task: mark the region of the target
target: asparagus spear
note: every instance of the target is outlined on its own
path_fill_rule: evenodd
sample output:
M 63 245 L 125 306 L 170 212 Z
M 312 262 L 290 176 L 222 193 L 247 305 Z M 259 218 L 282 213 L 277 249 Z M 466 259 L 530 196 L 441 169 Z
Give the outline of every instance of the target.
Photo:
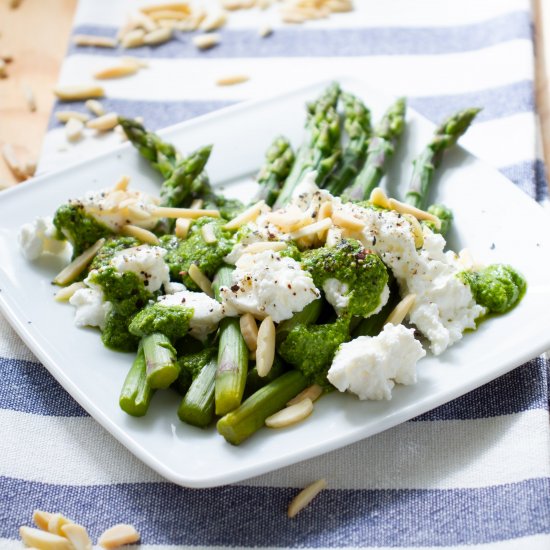
M 166 389 L 177 379 L 179 372 L 179 367 L 176 362 L 176 352 L 171 343 L 169 338 L 163 334 L 157 332 L 146 336 L 141 340 L 146 368 L 146 379 L 151 388 L 156 389 Z
M 349 93 L 344 92 L 341 94 L 344 110 L 344 128 L 349 137 L 349 141 L 342 155 L 340 165 L 331 174 L 327 179 L 324 186 L 328 191 L 334 195 L 340 195 L 345 188 L 347 188 L 351 181 L 355 179 L 364 163 L 366 155 L 368 141 L 371 131 L 371 121 L 370 112 L 361 100 Z
M 423 221 L 422 223 L 429 226 L 433 231 L 438 231 L 441 235 L 445 236 L 448 232 L 452 223 L 453 217 L 453 213 L 449 208 L 442 204 L 437 203 L 429 206 L 427 210 L 430 213 L 436 216 L 440 219 L 441 223 L 439 229 L 436 229 L 435 224 L 429 221 Z
M 119 117 L 119 123 L 130 141 L 143 157 L 151 163 L 152 167 L 159 171 L 165 179 L 169 178 L 178 160 L 178 154 L 175 148 L 170 144 L 163 141 L 157 134 L 147 131 L 142 124 L 134 119 L 128 119 L 123 117 Z
M 366 160 L 360 172 L 352 186 L 344 191 L 342 198 L 346 200 L 363 200 L 369 197 L 372 190 L 378 185 L 384 174 L 387 160 L 393 155 L 396 144 L 403 131 L 405 123 L 406 102 L 404 98 L 399 98 L 388 110 L 374 130 L 374 134 L 369 143 Z
M 277 199 L 282 185 L 289 174 L 295 159 L 290 143 L 285 137 L 280 136 L 275 139 L 266 152 L 266 161 L 259 174 L 257 180 L 261 187 L 254 202 L 264 199 L 267 205 L 272 206 Z
M 455 144 L 468 128 L 480 109 L 476 108 L 469 108 L 456 113 L 444 121 L 435 131 L 432 139 L 421 153 L 413 162 L 413 171 L 408 191 L 405 198 L 406 202 L 420 209 L 425 209 L 427 203 L 429 190 L 435 170 L 441 162 L 444 152 Z
M 145 415 L 148 409 L 154 391 L 147 380 L 146 365 L 142 346 L 140 345 L 135 359 L 132 366 L 127 375 L 120 393 L 119 402 L 121 408 L 127 413 L 133 416 L 139 417 Z
M 239 320 L 235 318 L 225 318 L 220 322 L 219 333 L 218 362 L 215 383 L 215 408 L 216 414 L 223 415 L 238 407 L 241 403 L 245 387 L 248 368 L 248 349 L 240 330 Z M 221 302 L 219 290 L 221 286 L 231 285 L 231 279 L 232 268 L 224 265 L 217 273 L 214 280 L 213 287 L 216 299 Z
M 193 381 L 189 389 L 183 399 L 178 409 L 178 416 L 182 421 L 195 426 L 202 427 L 208 426 L 214 420 L 214 390 L 217 365 L 215 358 L 212 358 L 202 369 L 198 375 Z
M 340 135 L 339 117 L 336 110 L 336 106 L 340 92 L 338 83 L 332 83 L 317 101 L 307 105 L 308 115 L 306 125 L 306 139 L 299 149 L 292 169 L 282 188 L 278 198 L 273 208 L 281 208 L 290 198 L 294 190 L 307 172 L 317 170 L 317 182 L 320 183 L 334 166 L 338 157 L 339 152 L 336 147 L 339 141 Z
M 282 409 L 288 401 L 294 397 L 308 385 L 307 379 L 299 371 L 293 370 L 284 374 L 260 389 L 243 402 L 238 408 L 222 417 L 217 424 L 217 430 L 228 442 L 234 445 L 238 445 L 258 430 L 264 425 L 266 418 Z

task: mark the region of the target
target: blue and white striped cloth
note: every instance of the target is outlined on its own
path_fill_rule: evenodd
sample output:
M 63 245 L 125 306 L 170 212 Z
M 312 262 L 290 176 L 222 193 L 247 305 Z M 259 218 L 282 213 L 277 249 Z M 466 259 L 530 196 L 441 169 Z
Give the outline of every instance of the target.
M 550 448 L 548 360 L 539 357 L 483 387 L 407 423 L 343 449 L 234 485 L 211 489 L 184 489 L 163 480 L 120 445 L 65 393 L 0 316 L 0 550 L 18 548 L 18 526 L 31 523 L 32 509 L 60 512 L 87 526 L 94 541 L 102 530 L 115 523 L 133 523 L 141 533 L 143 546 L 167 548 L 412 548 L 464 548 L 541 550 L 550 548 Z M 128 116 L 142 115 L 148 127 L 158 128 L 240 101 L 330 77 L 358 75 L 384 91 L 408 96 L 411 105 L 435 122 L 460 107 L 475 105 L 485 108 L 463 142 L 472 151 L 495 166 L 538 202 L 546 201 L 547 189 L 538 147 L 533 87 L 533 47 L 530 0 L 356 0 L 356 11 L 300 26 L 281 26 L 274 11 L 233 13 L 218 48 L 198 53 L 186 33 L 161 47 L 134 49 L 130 54 L 150 58 L 150 67 L 130 78 L 106 82 L 106 107 Z M 80 0 L 74 32 L 113 36 L 136 0 Z M 114 135 L 66 146 L 63 130 L 52 118 L 39 170 L 49 171 L 109 147 Z M 70 47 L 60 78 L 61 84 L 81 83 L 113 57 L 129 52 Z M 286 507 L 298 489 L 323 476 L 330 487 L 292 521 L 286 518 Z M 213 85 L 217 77 L 237 73 L 251 76 L 249 83 L 223 88 Z M 259 39 L 256 30 L 267 21 L 276 31 L 269 38 Z M 85 109 L 78 102 L 70 108 Z

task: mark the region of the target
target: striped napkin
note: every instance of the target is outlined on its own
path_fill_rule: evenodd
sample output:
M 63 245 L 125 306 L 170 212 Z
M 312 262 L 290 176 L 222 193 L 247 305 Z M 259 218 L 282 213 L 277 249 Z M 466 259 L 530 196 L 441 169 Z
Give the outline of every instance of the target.
M 93 539 L 114 523 L 133 523 L 141 534 L 142 545 L 166 548 L 391 548 L 427 548 L 548 549 L 550 545 L 550 449 L 548 359 L 536 358 L 508 374 L 452 402 L 390 430 L 340 450 L 234 485 L 211 489 L 184 489 L 162 479 L 117 442 L 68 396 L 0 317 L 0 550 L 19 548 L 18 527 L 31 524 L 32 509 L 60 512 L 87 527 Z M 357 74 L 376 88 L 408 97 L 410 105 L 435 122 L 461 107 L 476 105 L 485 108 L 462 142 L 473 152 L 499 169 L 534 199 L 544 203 L 548 192 L 538 146 L 533 87 L 533 46 L 529 0 L 356 0 L 355 11 L 298 26 L 281 24 L 276 8 L 232 13 L 219 47 L 200 53 L 184 33 L 162 46 L 133 49 L 131 55 L 148 58 L 150 66 L 130 78 L 106 82 L 105 108 L 127 116 L 143 116 L 148 127 L 159 128 L 245 99 L 262 97 L 325 78 Z M 114 36 L 137 0 L 80 0 L 73 33 Z M 63 128 L 52 118 L 40 165 L 42 174 L 108 148 L 120 138 L 114 134 L 67 145 Z M 60 77 L 60 84 L 89 82 L 91 74 L 126 51 L 70 46 Z M 292 521 L 286 517 L 286 507 L 298 489 L 324 476 L 329 487 Z M 234 87 L 216 87 L 215 79 L 232 74 L 246 74 L 250 81 Z M 257 29 L 267 23 L 275 30 L 270 37 L 259 39 Z M 70 109 L 86 110 L 75 102 Z

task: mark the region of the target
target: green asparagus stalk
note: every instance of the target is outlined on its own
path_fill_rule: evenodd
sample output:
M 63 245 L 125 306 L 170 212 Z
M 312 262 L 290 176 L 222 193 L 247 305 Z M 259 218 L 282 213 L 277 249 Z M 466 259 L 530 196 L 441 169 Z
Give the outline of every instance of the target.
M 219 331 L 218 359 L 215 386 L 215 410 L 217 415 L 223 415 L 238 407 L 241 403 L 243 397 L 248 368 L 248 349 L 241 332 L 238 318 L 225 318 L 220 322 Z M 213 283 L 213 287 L 216 299 L 221 302 L 220 286 L 230 286 L 232 282 L 232 268 L 224 266 L 218 270 Z
M 355 338 L 359 336 L 376 336 L 381 332 L 388 317 L 399 301 L 400 297 L 397 288 L 391 292 L 389 300 L 382 308 L 379 312 L 366 318 L 362 319 L 352 333 L 352 337 Z
M 180 207 L 185 205 L 185 201 L 191 196 L 194 181 L 201 175 L 211 152 L 212 146 L 205 146 L 195 151 L 185 158 L 178 162 L 169 178 L 164 181 L 160 189 L 161 205 L 169 207 Z
M 438 232 L 444 236 L 448 233 L 453 220 L 453 213 L 449 208 L 442 204 L 437 203 L 429 206 L 427 210 L 430 213 L 438 217 L 441 223 L 439 229 L 436 228 L 434 223 L 430 221 L 424 221 L 422 222 L 431 228 L 434 232 Z
M 276 138 L 270 146 L 266 153 L 266 161 L 257 178 L 257 182 L 261 186 L 259 192 L 256 197 L 255 201 L 264 200 L 268 206 L 272 206 L 279 195 L 282 185 L 289 174 L 295 159 L 293 151 L 289 141 L 284 137 L 281 136 Z
M 371 121 L 370 112 L 361 100 L 351 94 L 344 92 L 341 95 L 344 111 L 344 128 L 349 138 L 348 143 L 342 155 L 340 164 L 330 175 L 324 183 L 324 187 L 332 194 L 336 196 L 340 195 L 357 176 L 365 161 L 368 142 L 371 132 Z
M 146 379 L 151 388 L 156 389 L 166 389 L 177 379 L 180 369 L 176 361 L 176 352 L 171 343 L 168 337 L 160 333 L 153 333 L 142 338 L 141 342 L 146 366 Z
M 198 375 L 193 381 L 188 391 L 182 400 L 177 413 L 180 420 L 189 424 L 199 427 L 206 427 L 214 420 L 214 392 L 217 363 L 214 357 L 202 369 Z
M 243 402 L 238 408 L 222 417 L 217 424 L 217 430 L 228 442 L 234 445 L 238 445 L 257 431 L 264 425 L 266 418 L 282 409 L 287 402 L 307 387 L 308 381 L 300 371 L 293 370 L 284 374 L 260 389 Z
M 272 366 L 266 376 L 260 376 L 257 371 L 256 367 L 252 368 L 248 373 L 245 388 L 245 397 L 247 397 L 254 393 L 262 387 L 271 382 L 280 376 L 290 368 L 278 355 L 276 355 Z
M 178 154 L 175 148 L 170 144 L 165 142 L 155 133 L 147 131 L 142 124 L 134 119 L 119 117 L 118 120 L 128 138 L 132 144 L 147 161 L 166 179 L 170 177 L 175 166 L 178 160 Z
M 405 125 L 406 102 L 404 98 L 400 98 L 389 108 L 375 129 L 374 134 L 369 143 L 366 160 L 353 185 L 344 191 L 341 197 L 345 200 L 362 200 L 367 199 L 374 188 L 378 186 L 385 172 L 388 159 L 393 155 L 398 140 L 403 132 Z
M 469 108 L 456 113 L 444 121 L 435 131 L 432 139 L 417 158 L 413 162 L 413 171 L 408 191 L 405 198 L 406 202 L 420 209 L 425 209 L 427 205 L 429 190 L 436 169 L 440 164 L 445 151 L 455 145 L 457 141 L 466 131 L 480 110 L 476 108 Z
M 278 198 L 274 204 L 274 208 L 281 208 L 288 202 L 294 190 L 298 186 L 305 174 L 313 170 L 318 171 L 316 183 L 321 183 L 328 173 L 334 166 L 339 154 L 339 145 L 340 133 L 339 116 L 336 110 L 336 106 L 340 92 L 338 83 L 332 83 L 319 99 L 307 106 L 308 114 L 306 125 L 306 139 L 299 149 L 292 169 L 282 188 Z
M 137 355 L 127 375 L 120 393 L 119 402 L 121 409 L 130 415 L 138 417 L 145 415 L 149 407 L 150 402 L 155 390 L 153 390 L 147 380 L 146 364 L 142 346 L 140 344 Z

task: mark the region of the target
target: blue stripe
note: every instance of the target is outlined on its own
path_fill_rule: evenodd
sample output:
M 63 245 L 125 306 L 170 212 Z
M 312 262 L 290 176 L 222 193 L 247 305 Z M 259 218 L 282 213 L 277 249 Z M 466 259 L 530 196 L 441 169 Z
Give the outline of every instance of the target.
M 532 81 L 522 81 L 503 86 L 464 94 L 408 98 L 409 104 L 423 115 L 435 122 L 439 121 L 453 112 L 466 107 L 476 106 L 484 108 L 476 118 L 476 122 L 496 119 L 520 113 L 535 111 Z M 143 116 L 147 126 L 153 130 L 161 128 L 235 104 L 235 101 L 193 100 L 177 101 L 114 99 L 103 98 L 102 103 L 107 111 L 113 111 L 127 117 Z M 57 102 L 54 107 L 50 121 L 50 129 L 61 125 L 55 117 L 55 112 L 70 109 L 90 114 L 82 101 L 74 101 L 68 107 L 66 102 Z
M 499 378 L 457 399 L 420 416 L 413 420 L 444 420 L 484 418 L 512 414 L 534 409 L 548 409 L 548 363 L 542 359 L 535 359 Z M 37 363 L 12 359 L 0 358 L 0 377 L 4 382 L 0 387 L 0 409 L 6 409 L 39 415 L 69 417 L 87 416 L 87 414 L 43 367 Z
M 330 57 L 346 56 L 447 54 L 470 51 L 517 39 L 531 39 L 531 17 L 528 11 L 517 11 L 474 24 L 458 26 L 421 28 L 394 27 L 372 28 L 318 29 L 303 27 L 277 29 L 273 34 L 266 38 L 259 37 L 256 29 L 244 30 L 220 29 L 222 40 L 220 45 L 206 51 L 199 51 L 192 43 L 191 39 L 196 33 L 175 33 L 175 39 L 154 47 L 145 46 L 131 50 L 132 55 L 144 57 L 187 58 Z M 116 37 L 116 28 L 93 25 L 82 25 L 74 28 L 74 34 L 90 34 L 111 37 Z M 120 49 L 75 46 L 71 44 L 68 54 L 81 53 L 107 55 L 120 55 Z
M 439 121 L 461 109 L 474 106 L 483 108 L 476 118 L 476 122 L 483 122 L 521 113 L 530 112 L 534 113 L 536 109 L 534 97 L 533 82 L 526 80 L 494 88 L 473 92 L 450 95 L 443 95 L 423 97 L 415 97 L 409 98 L 409 105 L 434 122 Z
M 541 201 L 548 198 L 548 183 L 546 170 L 544 162 L 539 159 L 534 161 L 528 161 L 506 167 L 500 168 L 501 172 L 532 198 L 537 201 Z
M 86 526 L 93 540 L 107 527 L 117 523 L 132 523 L 141 534 L 142 544 L 195 545 L 202 548 L 213 545 L 226 545 L 232 547 L 276 546 L 296 548 L 302 547 L 387 546 L 410 546 L 479 544 L 550 532 L 550 478 L 541 478 L 487 488 L 440 490 L 326 490 L 320 493 L 313 503 L 291 521 L 285 516 L 288 503 L 297 491 L 290 488 L 275 488 L 228 486 L 213 489 L 191 490 L 167 483 L 124 484 L 84 487 L 62 486 L 0 478 L 0 498 L 5 511 L 0 527 L 0 537 L 17 538 L 19 525 L 31 524 L 31 512 L 35 508 L 59 512 Z M 363 474 L 369 475 L 367 464 Z
M 148 129 L 156 130 L 226 107 L 235 103 L 230 101 L 201 100 L 195 101 L 157 101 L 104 98 L 100 101 L 107 112 L 115 112 L 123 116 L 133 118 L 142 116 Z M 57 101 L 54 106 L 48 129 L 61 125 L 54 116 L 57 111 L 75 110 L 90 115 L 90 111 L 85 108 L 83 100 L 69 103 Z

